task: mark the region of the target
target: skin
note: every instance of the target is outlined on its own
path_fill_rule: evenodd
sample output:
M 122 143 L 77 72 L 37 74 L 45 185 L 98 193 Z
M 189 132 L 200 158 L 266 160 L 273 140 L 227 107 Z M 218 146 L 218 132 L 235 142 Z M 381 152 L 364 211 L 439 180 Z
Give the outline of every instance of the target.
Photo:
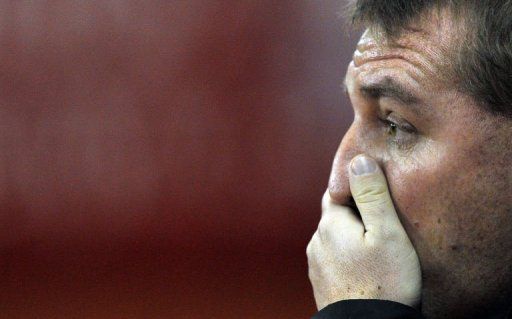
M 363 153 L 375 158 L 387 177 L 391 196 L 400 220 L 419 257 L 423 279 L 421 308 L 425 318 L 475 318 L 482 314 L 504 313 L 512 302 L 512 197 L 510 185 L 512 178 L 512 121 L 495 116 L 483 111 L 472 98 L 459 92 L 456 83 L 446 70 L 451 58 L 449 53 L 456 42 L 457 34 L 448 15 L 432 15 L 408 30 L 391 42 L 368 31 L 362 36 L 347 71 L 345 84 L 355 113 L 354 122 L 344 137 L 335 156 L 328 190 L 333 201 L 340 205 L 353 206 L 348 177 L 348 165 L 354 156 Z M 392 81 L 398 82 L 403 90 L 416 97 L 416 101 L 398 98 L 374 89 Z

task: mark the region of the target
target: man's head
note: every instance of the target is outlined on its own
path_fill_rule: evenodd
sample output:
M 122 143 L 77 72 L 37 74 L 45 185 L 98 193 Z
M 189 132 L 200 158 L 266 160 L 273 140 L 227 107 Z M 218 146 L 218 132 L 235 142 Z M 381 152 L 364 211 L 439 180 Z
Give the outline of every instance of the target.
M 416 248 L 422 267 L 424 282 L 422 308 L 427 318 L 466 317 L 482 312 L 487 314 L 512 304 L 512 164 L 512 36 L 512 1 L 491 1 L 363 0 L 352 3 L 353 20 L 367 27 L 347 71 L 346 85 L 355 113 L 354 122 L 342 141 L 334 162 L 329 188 L 332 197 L 341 204 L 352 205 L 347 176 L 347 165 L 356 154 L 365 153 L 379 160 L 387 175 L 391 193 L 403 224 Z

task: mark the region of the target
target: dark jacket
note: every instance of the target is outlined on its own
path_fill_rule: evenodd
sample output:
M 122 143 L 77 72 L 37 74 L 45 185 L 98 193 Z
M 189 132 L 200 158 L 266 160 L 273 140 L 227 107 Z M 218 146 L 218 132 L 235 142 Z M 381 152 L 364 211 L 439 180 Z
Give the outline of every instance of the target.
M 324 308 L 315 315 L 312 319 L 384 319 L 422 319 L 420 312 L 408 306 L 395 302 L 383 300 L 344 300 L 331 304 Z
M 326 307 L 317 313 L 312 319 L 393 319 L 421 319 L 423 318 L 420 312 L 408 306 L 395 302 L 383 300 L 364 300 L 345 300 L 334 303 Z M 512 319 L 512 307 L 508 313 L 503 319 Z

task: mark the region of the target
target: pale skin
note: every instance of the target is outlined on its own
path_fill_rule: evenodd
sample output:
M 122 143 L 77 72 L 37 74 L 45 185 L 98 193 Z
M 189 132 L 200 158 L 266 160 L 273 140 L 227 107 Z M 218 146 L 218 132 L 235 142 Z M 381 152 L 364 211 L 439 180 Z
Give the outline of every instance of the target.
M 319 310 L 340 299 L 358 299 L 373 298 L 396 301 L 414 307 L 420 305 L 421 273 L 418 258 L 413 246 L 400 222 L 390 197 L 385 177 L 375 161 L 367 156 L 359 155 L 354 159 L 350 169 L 349 178 L 350 189 L 358 206 L 361 217 L 360 220 L 351 208 L 335 203 L 327 190 L 322 201 L 322 217 L 317 231 L 308 245 L 309 276 L 314 288 L 315 297 Z M 372 172 L 360 173 L 355 167 L 371 163 Z
M 311 280 L 319 309 L 334 301 L 355 298 L 392 300 L 420 308 L 425 318 L 473 318 L 482 313 L 486 315 L 504 313 L 512 302 L 512 195 L 510 184 L 512 177 L 512 121 L 484 112 L 471 97 L 461 93 L 447 75 L 448 54 L 456 36 L 448 16 L 432 15 L 406 32 L 392 43 L 367 32 L 362 36 L 346 75 L 346 88 L 355 113 L 354 122 L 344 137 L 335 156 L 327 195 L 331 204 L 327 210 L 325 205 L 319 229 L 324 233 L 340 234 L 334 242 L 324 235 L 322 241 L 313 238 L 308 249 Z M 416 292 L 395 290 L 410 289 L 410 285 L 396 282 L 397 278 L 405 278 L 401 271 L 411 272 L 414 258 L 408 260 L 410 264 L 384 268 L 392 259 L 396 246 L 378 245 L 379 253 L 368 253 L 368 246 L 363 244 L 365 236 L 349 236 L 365 228 L 363 210 L 358 206 L 363 220 L 351 218 L 353 229 L 348 232 L 342 222 L 327 223 L 324 217 L 344 209 L 345 215 L 356 215 L 353 208 L 349 166 L 357 154 L 364 154 L 376 160 L 386 178 L 393 205 L 385 216 L 391 219 L 395 211 L 405 232 L 397 231 L 403 238 L 395 238 L 398 247 L 406 249 L 409 239 L 419 259 L 418 271 L 423 279 Z M 375 289 L 375 281 L 365 279 L 378 277 L 380 289 Z M 357 294 L 341 288 L 357 286 Z M 415 293 L 420 297 L 417 303 L 411 298 Z M 383 282 L 381 278 L 390 278 L 389 282 Z

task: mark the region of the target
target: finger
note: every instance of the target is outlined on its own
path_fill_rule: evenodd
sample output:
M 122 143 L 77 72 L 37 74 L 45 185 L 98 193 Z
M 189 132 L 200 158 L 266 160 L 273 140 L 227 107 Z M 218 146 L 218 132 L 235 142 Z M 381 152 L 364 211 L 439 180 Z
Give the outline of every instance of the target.
M 327 190 L 324 195 L 322 199 L 322 218 L 319 225 L 319 230 L 322 225 L 328 226 L 332 229 L 335 225 L 338 231 L 343 232 L 349 231 L 357 233 L 364 233 L 364 227 L 361 220 L 360 220 L 352 209 L 348 207 L 340 205 L 333 201 L 328 190 Z
M 391 198 L 385 176 L 375 160 L 365 155 L 358 155 L 352 160 L 349 171 L 349 179 L 351 192 L 354 199 L 359 210 L 366 232 L 375 235 L 389 235 L 404 230 L 398 217 Z

